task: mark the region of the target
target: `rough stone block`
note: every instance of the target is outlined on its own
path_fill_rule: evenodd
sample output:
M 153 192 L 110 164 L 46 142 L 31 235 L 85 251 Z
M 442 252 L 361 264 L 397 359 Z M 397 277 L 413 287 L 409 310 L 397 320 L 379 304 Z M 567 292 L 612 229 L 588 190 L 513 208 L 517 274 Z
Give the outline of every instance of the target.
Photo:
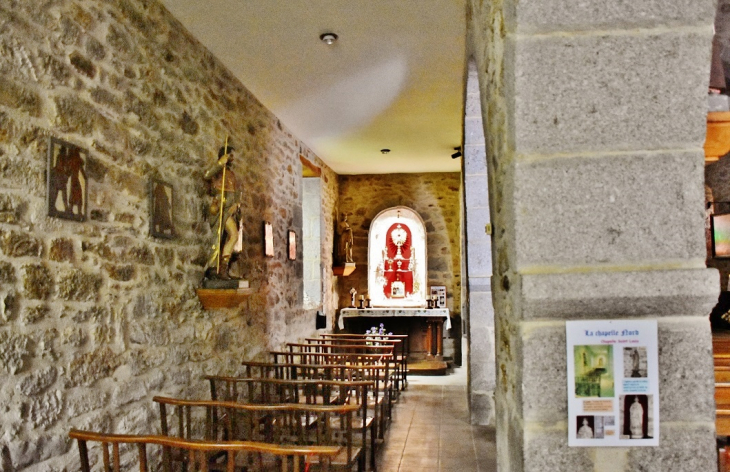
M 464 120 L 464 142 L 471 144 L 469 145 L 480 144 L 485 144 L 483 123 L 480 115 L 478 118 L 468 118 Z
M 470 242 L 468 250 L 468 271 L 470 277 L 489 277 L 492 273 L 492 249 L 490 240 L 485 242 Z
M 121 364 L 121 359 L 108 348 L 101 348 L 95 351 L 77 356 L 72 359 L 68 367 L 64 382 L 65 387 L 68 388 L 82 385 L 89 386 L 96 382 L 97 380 L 111 376 L 113 370 Z
M 474 328 L 494 327 L 494 310 L 492 296 L 492 292 L 480 292 L 470 291 L 469 296 L 469 323 Z
M 508 11 L 505 23 L 509 32 L 515 31 L 520 33 L 589 30 L 628 30 L 643 27 L 649 27 L 711 25 L 715 14 L 714 2 L 707 0 L 694 1 L 690 0 L 622 0 L 607 2 L 599 0 L 587 0 L 580 3 L 579 7 L 569 0 L 550 0 L 538 2 L 513 2 L 516 6 Z
M 686 422 L 713 421 L 715 412 L 712 346 L 710 326 L 707 319 L 694 318 L 686 321 L 660 320 L 658 334 L 659 356 L 659 369 L 660 417 L 662 421 Z
M 16 390 L 27 396 L 35 396 L 41 393 L 55 382 L 57 375 L 57 369 L 53 366 L 48 366 L 44 368 L 36 370 L 32 373 L 26 376 L 16 384 Z
M 568 447 L 567 431 L 559 431 L 527 427 L 525 433 L 524 444 L 520 452 L 523 458 L 525 472 L 549 471 L 572 472 L 583 472 L 595 470 L 590 453 L 590 448 L 577 447 L 573 448 Z M 635 448 L 639 449 L 653 449 L 651 448 Z M 521 449 L 513 445 L 514 449 Z M 628 469 L 637 471 L 642 469 Z
M 522 328 L 523 336 L 521 340 L 514 340 L 520 345 L 513 345 L 512 350 L 521 352 L 521 379 L 517 379 L 522 385 L 522 408 L 523 416 L 526 422 L 557 422 L 564 421 L 568 414 L 567 407 L 567 363 L 565 327 L 562 323 L 551 326 L 538 326 L 527 323 Z M 564 470 L 558 467 L 546 470 Z M 564 439 L 567 447 L 567 435 Z
M 26 306 L 23 311 L 21 317 L 23 324 L 27 325 L 35 323 L 46 318 L 50 312 L 49 306 L 41 305 L 35 305 L 33 306 Z
M 141 399 L 147 396 L 148 390 L 143 381 L 139 380 L 129 380 L 120 384 L 118 388 L 114 392 L 112 396 L 112 401 L 115 408 L 117 408 Z
M 487 173 L 486 148 L 484 144 L 474 145 L 468 143 L 464 145 L 464 163 L 465 175 L 486 175 Z
M 18 198 L 12 195 L 0 194 L 0 223 L 17 224 L 19 221 L 26 205 Z
M 484 206 L 480 207 L 469 207 L 466 211 L 466 233 L 469 244 L 476 242 L 482 242 L 491 243 L 491 237 L 486 232 L 486 224 L 490 222 L 490 214 L 488 206 Z M 469 190 L 467 187 L 467 193 Z
M 5 284 L 11 284 L 15 282 L 16 278 L 14 266 L 10 263 L 5 261 L 0 261 L 0 283 Z
M 671 153 L 640 153 L 629 155 L 610 155 L 588 158 L 562 158 L 518 163 L 515 168 L 514 184 L 516 256 L 516 266 L 519 270 L 530 265 L 550 265 L 631 264 L 673 260 L 687 260 L 704 261 L 706 256 L 704 225 L 704 192 L 702 181 L 704 166 L 701 152 L 675 152 Z
M 135 275 L 135 267 L 132 265 L 123 265 L 121 266 L 109 264 L 105 264 L 104 267 L 108 274 L 111 279 L 119 281 L 129 281 L 133 279 Z
M 14 374 L 22 371 L 25 364 L 25 359 L 30 356 L 29 341 L 29 337 L 22 335 L 14 334 L 4 331 L 0 333 L 0 364 L 7 373 Z
M 489 208 L 489 200 L 487 184 L 487 178 L 485 174 L 479 174 L 477 175 L 468 175 L 464 178 L 465 194 L 465 199 L 467 208 Z
M 51 426 L 56 423 L 61 415 L 63 407 L 63 396 L 60 390 L 56 390 L 33 397 L 28 404 L 26 418 L 35 428 L 40 428 L 47 429 Z
M 53 281 L 50 270 L 43 265 L 25 265 L 21 268 L 23 284 L 23 292 L 26 298 L 38 300 L 44 300 L 48 298 L 52 292 L 53 288 Z
M 61 262 L 67 261 L 71 263 L 74 259 L 74 245 L 73 240 L 65 238 L 59 238 L 52 241 L 49 251 L 49 258 L 54 261 Z
M 483 392 L 472 392 L 470 396 L 469 413 L 470 411 L 470 423 L 473 425 L 489 425 L 493 423 L 494 419 L 494 406 L 493 393 Z
M 695 316 L 706 317 L 715 305 L 719 291 L 716 269 L 691 269 L 687 270 L 671 270 L 616 272 L 601 272 L 522 275 L 519 287 L 521 300 L 521 316 L 526 319 L 549 318 L 569 319 L 580 318 L 597 318 L 635 316 Z
M 21 233 L 13 231 L 0 231 L 0 246 L 6 256 L 13 257 L 21 257 L 25 256 L 40 257 L 44 246 L 40 240 L 26 233 Z
M 639 447 L 630 449 L 628 455 L 628 466 L 626 470 L 649 472 L 717 471 L 717 455 L 715 431 L 712 423 L 682 423 L 674 424 L 662 422 L 660 426 L 660 443 L 658 447 Z
M 85 390 L 83 389 L 75 389 L 72 394 L 67 395 L 67 399 L 66 404 L 69 417 L 76 417 L 92 411 L 100 409 L 108 405 L 110 400 L 110 394 L 98 388 Z
M 62 273 L 59 278 L 58 285 L 58 295 L 60 299 L 71 301 L 96 301 L 98 293 L 103 281 L 99 274 L 86 273 L 80 270 L 73 270 Z
M 10 470 L 16 471 L 28 466 L 28 465 L 41 462 L 55 456 L 59 456 L 67 452 L 72 447 L 72 442 L 66 434 L 53 434 L 42 435 L 31 440 L 23 440 L 11 441 L 8 446 L 8 450 L 11 460 L 12 467 Z
M 701 147 L 705 137 L 708 75 L 707 68 L 710 58 L 711 29 L 701 32 L 665 32 L 656 34 L 523 37 L 506 44 L 506 49 L 512 48 L 515 64 L 506 64 L 506 75 L 514 74 L 516 95 L 514 105 L 514 148 L 517 154 L 545 154 L 613 150 L 685 148 L 692 146 Z M 640 68 L 636 64 L 652 64 Z

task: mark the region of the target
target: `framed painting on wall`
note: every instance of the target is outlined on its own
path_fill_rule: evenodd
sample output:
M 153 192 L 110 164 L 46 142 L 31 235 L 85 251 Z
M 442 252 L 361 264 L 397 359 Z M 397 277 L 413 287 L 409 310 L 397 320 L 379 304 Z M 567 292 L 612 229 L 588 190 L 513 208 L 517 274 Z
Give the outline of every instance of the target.
M 288 259 L 293 261 L 296 260 L 297 248 L 297 243 L 296 232 L 292 230 L 288 230 Z
M 88 153 L 76 145 L 51 137 L 48 144 L 47 174 L 48 216 L 82 222 L 86 220 L 88 193 L 88 183 L 86 171 L 86 166 L 88 158 Z
M 730 214 L 722 214 L 718 215 L 711 215 L 712 254 L 714 258 L 730 258 Z
M 272 223 L 264 222 L 264 255 L 267 257 L 274 257 L 273 231 Z
M 149 201 L 150 205 L 150 235 L 157 238 L 165 238 L 170 239 L 174 237 L 173 210 L 172 211 L 173 193 L 173 186 L 169 183 L 163 181 L 153 177 L 150 181 Z

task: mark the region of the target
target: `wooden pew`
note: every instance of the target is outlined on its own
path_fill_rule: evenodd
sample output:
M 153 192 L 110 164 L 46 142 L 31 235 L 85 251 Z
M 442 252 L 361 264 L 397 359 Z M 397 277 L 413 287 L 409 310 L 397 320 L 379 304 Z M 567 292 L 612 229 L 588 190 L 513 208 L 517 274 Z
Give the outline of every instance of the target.
M 392 409 L 394 384 L 392 376 L 393 355 L 349 353 L 322 353 L 275 351 L 270 351 L 273 363 L 284 364 L 327 364 L 353 366 L 384 365 L 382 384 L 379 394 L 375 399 L 377 406 L 381 408 L 383 423 L 385 419 L 392 420 Z
M 342 337 L 330 338 L 329 335 L 324 334 L 317 338 L 305 338 L 305 342 L 309 344 L 326 345 L 326 344 L 341 345 L 356 344 L 378 346 L 390 346 L 394 354 L 394 362 L 395 388 L 396 396 L 405 388 L 407 380 L 407 354 L 404 352 L 405 344 L 402 339 L 374 339 L 374 336 L 367 337 L 356 335 L 352 337 Z
M 188 458 L 188 472 L 216 470 L 231 472 L 243 469 L 237 465 L 238 455 L 253 453 L 261 457 L 267 456 L 277 459 L 268 461 L 276 464 L 276 468 L 268 467 L 263 460 L 253 466 L 245 468 L 247 472 L 275 470 L 283 472 L 300 472 L 304 463 L 316 457 L 322 471 L 329 471 L 331 459 L 341 453 L 342 448 L 338 446 L 284 446 L 245 441 L 216 442 L 188 440 L 156 435 L 137 435 L 105 434 L 87 431 L 71 430 L 69 434 L 70 438 L 77 439 L 81 466 L 81 472 L 91 472 L 94 462 L 101 466 L 95 469 L 105 472 L 121 472 L 128 469 L 126 462 L 122 462 L 123 447 L 136 449 L 136 471 L 148 472 L 151 466 L 156 471 L 173 472 L 174 468 L 171 460 L 173 450 L 180 451 Z M 89 442 L 101 444 L 102 461 L 92 461 L 89 457 Z M 226 458 L 225 463 L 209 464 L 209 456 L 221 453 Z M 162 454 L 152 454 L 152 460 L 148 454 L 148 446 L 156 446 L 162 449 Z M 110 454 L 109 445 L 113 448 Z M 129 459 L 125 453 L 124 459 Z
M 359 410 L 358 405 L 255 404 L 226 401 L 177 399 L 157 396 L 152 399 L 159 405 L 162 435 L 189 439 L 224 441 L 250 441 L 274 444 L 330 446 L 342 446 L 341 453 L 331 459 L 331 467 L 349 471 L 357 463 L 360 472 L 365 470 L 365 431 L 361 432 L 363 447 L 355 447 L 353 439 L 353 414 Z M 173 457 L 173 461 L 186 463 L 185 456 Z
M 340 340 L 357 339 L 365 340 L 375 338 L 383 340 L 399 342 L 399 346 L 396 350 L 397 355 L 395 360 L 401 365 L 400 370 L 400 389 L 406 389 L 408 383 L 407 379 L 408 369 L 408 355 L 410 351 L 409 336 L 405 335 L 386 334 L 382 335 L 350 334 L 352 333 L 324 333 L 319 336 L 324 339 Z
M 363 381 L 370 382 L 374 385 L 370 390 L 373 403 L 382 406 L 374 409 L 374 419 L 378 433 L 378 438 L 383 439 L 386 422 L 379 420 L 387 413 L 383 407 L 385 403 L 383 392 L 388 384 L 387 380 L 391 366 L 384 364 L 352 365 L 322 364 L 297 364 L 251 361 L 242 361 L 246 372 L 244 378 L 274 378 L 282 380 L 300 380 L 305 379 L 351 381 Z
M 365 455 L 367 455 L 367 438 L 369 433 L 369 448 L 371 465 L 375 470 L 375 447 L 377 438 L 382 438 L 380 426 L 380 410 L 374 407 L 372 416 L 368 416 L 368 397 L 375 384 L 370 381 L 340 381 L 309 379 L 290 380 L 261 377 L 257 378 L 218 376 L 206 376 L 210 386 L 212 400 L 250 404 L 258 404 L 287 403 L 317 405 L 355 405 L 359 408 L 358 417 L 353 420 L 352 427 L 360 432 Z

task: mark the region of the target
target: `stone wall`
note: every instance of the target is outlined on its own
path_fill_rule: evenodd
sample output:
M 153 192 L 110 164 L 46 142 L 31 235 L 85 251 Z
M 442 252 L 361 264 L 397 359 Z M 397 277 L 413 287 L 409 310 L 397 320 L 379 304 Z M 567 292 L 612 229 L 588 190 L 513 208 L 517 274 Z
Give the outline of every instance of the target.
M 427 285 L 445 285 L 447 292 L 447 306 L 451 311 L 453 317 L 460 317 L 461 309 L 460 203 L 460 173 L 440 173 L 436 174 L 402 174 L 346 175 L 339 177 L 339 211 L 348 214 L 348 221 L 353 231 L 353 258 L 357 266 L 353 273 L 339 282 L 339 302 L 340 308 L 349 306 L 350 298 L 349 290 L 353 287 L 361 294 L 368 293 L 367 268 L 368 234 L 371 221 L 382 210 L 401 205 L 411 208 L 421 216 L 426 226 L 427 238 L 428 276 Z M 447 349 L 445 345 L 445 354 L 452 355 Z
M 56 0 L 25 0 L 0 3 L 0 401 L 4 406 L 0 444 L 0 471 L 57 471 L 78 469 L 76 449 L 66 437 L 70 427 L 130 433 L 155 431 L 157 413 L 150 400 L 153 395 L 206 395 L 202 373 L 235 373 L 240 359 L 262 356 L 265 350 L 314 332 L 314 311 L 302 311 L 301 248 L 297 262 L 286 261 L 286 233 L 293 228 L 301 237 L 301 154 L 322 167 L 321 163 L 155 0 Z M 244 185 L 244 252 L 236 267 L 257 291 L 236 310 L 202 311 L 194 290 L 201 278 L 212 231 L 203 217 L 208 201 L 201 176 L 228 135 L 239 154 L 233 168 Z M 82 223 L 46 217 L 45 179 L 48 138 L 53 135 L 88 150 L 89 221 Z M 173 208 L 176 237 L 170 241 L 149 237 L 148 180 L 154 175 L 174 184 Z M 336 175 L 324 167 L 323 179 L 325 243 L 323 265 L 331 268 L 331 239 L 337 191 Z M 262 247 L 262 223 L 265 219 L 274 225 L 276 256 L 265 259 Z M 325 278 L 324 309 L 332 318 L 337 302 L 332 276 Z

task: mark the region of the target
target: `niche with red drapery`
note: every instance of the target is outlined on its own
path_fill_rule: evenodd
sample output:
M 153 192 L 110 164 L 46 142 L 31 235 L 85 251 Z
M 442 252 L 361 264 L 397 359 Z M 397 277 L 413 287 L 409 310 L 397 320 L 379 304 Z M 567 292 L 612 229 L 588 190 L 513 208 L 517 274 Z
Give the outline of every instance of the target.
M 391 307 L 425 307 L 426 267 L 426 237 L 425 226 L 420 216 L 410 208 L 401 206 L 383 210 L 372 221 L 369 233 L 369 246 L 368 291 L 374 306 Z

